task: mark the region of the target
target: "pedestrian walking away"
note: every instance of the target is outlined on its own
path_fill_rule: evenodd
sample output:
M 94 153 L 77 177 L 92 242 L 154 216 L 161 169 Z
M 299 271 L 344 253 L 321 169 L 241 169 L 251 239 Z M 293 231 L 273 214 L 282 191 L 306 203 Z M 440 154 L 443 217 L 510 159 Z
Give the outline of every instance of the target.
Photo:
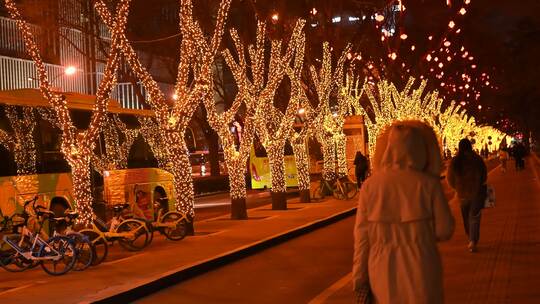
M 355 173 L 359 189 L 366 178 L 369 168 L 368 159 L 360 152 L 362 151 L 358 151 L 355 156 L 354 162 L 355 168 Z
M 439 178 L 442 166 L 441 151 L 435 134 L 431 128 L 420 122 L 410 121 L 397 123 L 388 128 L 377 140 L 375 152 L 371 165 L 373 173 L 361 188 L 354 231 L 353 286 L 357 296 L 357 302 L 426 304 L 443 302 L 443 288 L 442 265 L 437 245 L 438 241 L 448 240 L 452 236 L 454 229 L 454 221 Z
M 469 251 L 473 252 L 477 252 L 477 246 L 480 236 L 480 231 L 481 211 L 484 206 L 486 191 L 487 171 L 483 158 L 473 151 L 471 142 L 465 138 L 460 141 L 457 155 L 452 159 L 448 168 L 447 177 L 450 187 L 454 189 L 459 200 L 464 224 L 464 228 L 469 240 L 468 247 Z

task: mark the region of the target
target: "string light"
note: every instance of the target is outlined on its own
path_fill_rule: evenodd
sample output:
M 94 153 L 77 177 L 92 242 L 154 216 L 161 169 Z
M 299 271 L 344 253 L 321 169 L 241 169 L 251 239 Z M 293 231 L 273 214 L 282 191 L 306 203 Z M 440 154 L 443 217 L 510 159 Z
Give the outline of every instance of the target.
M 91 186 L 90 163 L 92 152 L 94 148 L 106 115 L 109 98 L 112 89 L 116 82 L 116 72 L 118 68 L 120 43 L 119 38 L 124 32 L 128 14 L 130 1 L 122 0 L 118 3 L 116 16 L 112 22 L 111 31 L 112 37 L 109 55 L 105 67 L 103 79 L 100 83 L 97 91 L 95 104 L 88 128 L 82 132 L 73 125 L 65 96 L 53 91 L 47 77 L 47 72 L 36 43 L 28 25 L 23 19 L 13 0 L 5 0 L 5 5 L 21 32 L 27 52 L 35 64 L 42 95 L 48 100 L 52 110 L 56 117 L 57 125 L 62 130 L 62 137 L 61 150 L 72 170 L 73 188 L 76 209 L 80 215 L 77 220 L 82 224 L 87 226 L 91 223 L 93 214 L 92 207 L 93 200 Z
M 299 99 L 297 94 L 292 94 L 284 114 L 273 105 L 273 97 L 260 100 L 256 113 L 256 129 L 263 146 L 267 153 L 270 166 L 271 176 L 271 185 L 273 193 L 285 193 L 286 189 L 284 151 L 286 142 L 288 139 L 293 127 L 295 117 L 299 107 Z M 274 64 L 272 76 L 282 78 L 285 73 L 299 77 L 303 66 L 305 43 L 305 37 L 303 31 L 305 21 L 301 19 L 297 21 L 290 39 L 285 55 L 282 58 L 282 41 L 272 41 L 271 48 L 271 68 Z M 294 58 L 294 66 L 291 70 L 290 63 Z M 275 208 L 280 208 L 284 206 L 272 206 Z
M 314 66 L 310 66 L 310 72 L 311 78 L 315 86 L 319 102 L 316 111 L 317 115 L 313 118 L 313 122 L 311 126 L 314 136 L 321 145 L 323 157 L 323 164 L 322 177 L 326 180 L 331 180 L 338 176 L 343 176 L 347 174 L 346 161 L 346 156 L 341 148 L 335 145 L 342 144 L 342 140 L 344 121 L 348 108 L 347 100 L 342 92 L 344 89 L 343 81 L 345 57 L 347 52 L 350 50 L 350 44 L 346 47 L 333 68 L 332 62 L 331 49 L 326 41 L 323 45 L 323 58 L 322 63 L 319 69 Z M 338 88 L 338 107 L 337 112 L 331 110 L 330 103 L 330 95 Z M 368 68 L 373 68 L 373 64 L 369 64 Z
M 16 106 L 6 105 L 4 106 L 6 117 L 7 117 L 13 132 L 9 133 L 6 131 L 0 129 L 0 142 L 7 150 L 12 152 L 17 166 L 17 175 L 27 175 L 36 173 L 36 150 L 34 136 L 34 132 L 36 125 L 35 113 L 31 107 L 22 107 L 22 118 L 20 118 Z
M 93 153 L 92 158 L 92 164 L 94 168 L 98 173 L 103 174 L 104 171 L 111 170 L 123 169 L 127 168 L 128 156 L 132 145 L 139 134 L 139 129 L 128 129 L 126 125 L 122 122 L 117 114 L 107 115 L 106 122 L 102 129 L 103 136 L 105 144 L 105 154 L 100 156 Z M 122 143 L 120 143 L 120 133 L 123 137 Z
M 154 136 L 149 134 L 148 129 L 154 129 L 160 138 L 153 138 L 154 152 L 159 151 L 158 162 L 173 175 L 173 180 L 176 209 L 194 218 L 194 195 L 193 182 L 188 148 L 184 140 L 184 136 L 193 115 L 200 103 L 212 89 L 212 66 L 220 45 L 231 0 L 223 0 L 220 4 L 213 34 L 208 42 L 198 24 L 193 18 L 192 5 L 191 0 L 182 0 L 180 7 L 180 28 L 184 38 L 181 42 L 180 49 L 180 57 L 174 93 L 178 98 L 171 105 L 147 69 L 140 62 L 137 54 L 123 33 L 119 37 L 122 46 L 121 51 L 132 70 L 143 84 L 149 96 L 148 102 L 155 114 L 154 123 L 147 119 L 142 122 L 148 125 L 140 130 L 147 141 Z M 104 0 L 96 1 L 95 8 L 109 29 L 113 26 L 111 15 Z M 155 144 L 163 144 L 162 148 L 156 147 Z M 190 83 L 190 75 L 193 75 L 193 79 Z

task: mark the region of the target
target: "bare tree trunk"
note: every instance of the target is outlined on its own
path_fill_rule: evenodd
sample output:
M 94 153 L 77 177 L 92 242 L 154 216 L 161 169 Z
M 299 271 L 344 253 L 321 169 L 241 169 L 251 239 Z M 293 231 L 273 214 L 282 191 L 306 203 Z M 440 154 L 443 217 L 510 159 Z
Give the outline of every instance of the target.
M 297 172 L 298 185 L 300 192 L 300 201 L 306 203 L 310 202 L 310 185 L 309 162 L 309 158 L 307 152 L 307 147 L 305 139 L 300 138 L 292 143 L 293 152 L 295 157 L 295 161 Z
M 230 188 L 231 204 L 231 219 L 247 219 L 246 196 L 246 181 L 245 177 L 246 167 L 246 160 L 242 157 L 238 157 L 233 159 L 232 156 L 227 156 L 227 164 L 229 179 Z
M 285 171 L 284 152 L 284 142 L 280 141 L 269 145 L 267 149 L 271 172 L 271 182 L 272 210 L 287 210 L 286 191 Z

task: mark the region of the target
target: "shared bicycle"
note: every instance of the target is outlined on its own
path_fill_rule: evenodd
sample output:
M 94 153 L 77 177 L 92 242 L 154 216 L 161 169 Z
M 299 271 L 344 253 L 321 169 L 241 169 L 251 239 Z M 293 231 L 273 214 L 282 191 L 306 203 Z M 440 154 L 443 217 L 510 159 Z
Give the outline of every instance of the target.
M 345 177 L 338 178 L 332 181 L 328 181 L 322 178 L 321 177 L 320 184 L 313 190 L 313 199 L 323 199 L 327 195 L 333 195 L 335 199 L 344 200 L 349 200 L 355 197 L 358 191 L 358 185 L 350 180 L 347 176 L 343 176 Z
M 68 237 L 59 235 L 54 236 L 46 240 L 40 235 L 45 221 L 39 221 L 39 228 L 34 232 L 28 228 L 28 221 L 31 216 L 26 209 L 31 204 L 36 216 L 41 218 L 50 216 L 52 212 L 44 210 L 35 206 L 38 197 L 36 196 L 31 200 L 24 202 L 23 213 L 14 215 L 10 217 L 3 217 L 3 221 L 2 230 L 11 233 L 4 235 L 3 240 L 4 244 L 0 244 L 1 251 L 0 256 L 0 267 L 12 272 L 19 272 L 40 265 L 45 272 L 51 275 L 61 275 L 66 273 L 74 267 L 77 260 L 77 249 L 73 240 Z M 15 219 L 19 219 L 23 221 L 16 222 Z

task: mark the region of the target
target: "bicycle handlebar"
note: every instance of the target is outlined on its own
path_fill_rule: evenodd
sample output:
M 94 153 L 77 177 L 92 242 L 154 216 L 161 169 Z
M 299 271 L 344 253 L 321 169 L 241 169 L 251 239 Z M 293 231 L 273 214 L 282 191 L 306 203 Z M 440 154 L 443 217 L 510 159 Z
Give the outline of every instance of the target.
M 31 203 L 35 204 L 36 200 L 37 202 L 38 196 L 39 195 L 35 195 L 33 199 L 26 201 L 25 200 L 24 207 L 25 207 L 29 205 Z

